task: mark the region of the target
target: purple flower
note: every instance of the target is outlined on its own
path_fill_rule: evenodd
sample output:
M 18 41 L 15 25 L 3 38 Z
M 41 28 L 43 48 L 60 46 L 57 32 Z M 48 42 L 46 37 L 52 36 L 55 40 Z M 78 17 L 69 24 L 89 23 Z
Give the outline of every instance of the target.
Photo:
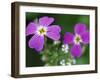
M 86 44 L 90 43 L 89 42 L 89 31 L 87 31 L 86 26 L 85 24 L 79 23 L 75 25 L 74 30 L 75 35 L 71 34 L 73 33 L 67 32 L 65 33 L 64 38 L 64 42 L 63 40 L 64 44 L 71 44 L 72 46 L 70 50 L 71 55 L 74 57 L 80 57 L 82 54 L 82 50 L 81 43 Z
M 56 25 L 50 25 L 52 22 L 53 24 L 54 18 L 49 17 L 45 16 L 43 17 L 41 17 L 37 23 L 33 22 L 30 22 L 27 27 L 26 30 L 26 36 L 31 35 L 33 35 L 31 39 L 29 40 L 28 44 L 30 48 L 33 48 L 37 51 L 41 51 L 43 49 L 44 43 L 44 36 L 46 36 L 51 39 L 54 40 L 59 40 L 60 38 L 60 33 L 61 29 L 60 26 Z

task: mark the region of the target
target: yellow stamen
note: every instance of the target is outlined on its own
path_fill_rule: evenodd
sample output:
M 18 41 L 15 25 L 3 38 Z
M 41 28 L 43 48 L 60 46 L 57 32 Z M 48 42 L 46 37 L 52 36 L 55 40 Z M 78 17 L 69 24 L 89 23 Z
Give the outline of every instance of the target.
M 81 35 L 75 35 L 74 40 L 75 44 L 81 44 L 79 43 L 83 41 L 82 40 L 80 36 Z
M 37 31 L 38 35 L 42 36 L 46 34 L 47 30 L 47 28 L 43 26 L 39 26 L 37 29 Z
M 39 30 L 40 34 L 46 33 L 45 32 L 45 30 L 43 28 Z

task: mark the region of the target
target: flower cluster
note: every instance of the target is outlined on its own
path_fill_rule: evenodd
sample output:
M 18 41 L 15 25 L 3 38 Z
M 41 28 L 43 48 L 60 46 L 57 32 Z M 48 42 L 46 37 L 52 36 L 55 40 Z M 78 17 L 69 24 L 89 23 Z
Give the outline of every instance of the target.
M 28 43 L 28 46 L 33 49 L 37 51 L 37 52 L 41 52 L 42 54 L 43 50 L 45 54 L 43 54 L 43 58 L 42 58 L 46 63 L 46 59 L 47 61 L 49 65 L 54 63 L 56 60 L 56 64 L 62 65 L 66 65 L 75 64 L 76 62 L 75 58 L 77 57 L 81 57 L 83 51 L 82 51 L 83 46 L 87 45 L 88 43 L 89 45 L 89 32 L 86 28 L 88 27 L 85 24 L 81 23 L 77 23 L 74 27 L 74 34 L 73 34 L 69 32 L 65 32 L 63 39 L 62 41 L 61 36 L 61 26 L 57 25 L 53 25 L 54 19 L 53 17 L 44 16 L 40 18 L 39 18 L 37 22 L 31 22 L 27 25 L 26 32 L 26 36 L 32 35 L 32 36 Z M 48 48 L 50 49 L 43 49 L 45 48 L 45 44 L 47 45 L 45 38 L 46 38 L 50 39 L 49 38 L 54 41 L 54 46 L 50 47 Z M 56 48 L 55 49 L 54 53 L 50 53 L 52 52 L 51 50 L 52 48 Z M 59 56 L 60 55 L 64 54 L 63 55 L 65 56 Z M 49 63 L 50 62 L 51 62 L 54 61 L 53 63 Z M 48 57 L 49 54 L 51 57 Z M 57 58 L 59 57 L 59 61 Z M 52 56 L 53 54 L 53 59 Z M 66 58 L 67 56 L 67 60 Z M 48 59 L 50 58 L 50 60 Z M 66 54 L 67 53 L 69 54 Z

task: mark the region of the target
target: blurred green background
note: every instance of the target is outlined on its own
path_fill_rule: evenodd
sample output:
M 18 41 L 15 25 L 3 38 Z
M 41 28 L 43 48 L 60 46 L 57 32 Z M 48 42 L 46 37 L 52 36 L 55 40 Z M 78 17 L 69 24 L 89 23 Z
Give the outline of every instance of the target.
M 58 14 L 44 13 L 40 13 L 26 12 L 26 28 L 28 24 L 36 19 L 40 19 L 39 18 L 44 16 L 53 17 L 55 20 L 51 25 L 53 24 L 60 25 L 62 30 L 61 33 L 63 39 L 63 36 L 66 31 L 67 32 L 72 32 L 74 35 L 74 25 L 77 23 L 83 23 L 87 25 L 88 31 L 89 29 L 89 18 L 90 20 L 89 15 L 79 15 L 75 14 L 77 15 L 65 14 L 60 14 L 56 13 Z M 32 35 L 28 36 L 26 38 L 26 67 L 32 67 L 39 66 L 43 66 L 46 64 L 41 60 L 41 56 L 40 53 L 36 52 L 35 50 L 28 47 L 28 42 L 32 36 Z M 89 64 L 89 44 L 88 46 L 87 44 L 86 49 L 84 53 L 80 58 L 76 58 L 76 65 L 80 64 L 78 65 L 85 64 Z M 52 44 L 52 41 L 49 43 Z

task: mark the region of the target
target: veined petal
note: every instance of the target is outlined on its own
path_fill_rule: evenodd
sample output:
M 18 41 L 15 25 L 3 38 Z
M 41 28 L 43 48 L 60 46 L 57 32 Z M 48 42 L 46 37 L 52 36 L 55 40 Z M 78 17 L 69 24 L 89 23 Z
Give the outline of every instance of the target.
M 86 31 L 86 25 L 82 23 L 77 23 L 79 24 L 76 24 L 74 29 L 75 33 L 75 34 L 79 34 L 80 35 Z
M 29 44 L 28 42 L 30 48 L 33 48 L 37 51 L 41 51 L 43 49 L 44 41 L 44 36 L 40 36 L 36 34 L 29 40 Z
M 56 32 L 47 32 L 46 35 L 48 38 L 55 40 L 59 40 L 60 38 L 60 33 Z
M 72 56 L 75 57 L 80 57 L 82 53 L 82 49 L 80 45 L 78 45 L 74 44 L 71 49 L 70 51 Z
M 26 29 L 26 36 L 31 35 L 29 34 L 34 34 L 36 30 L 36 24 L 32 22 L 30 23 L 29 23 Z
M 64 42 L 63 40 L 64 44 L 69 44 L 73 43 L 74 39 L 74 35 L 72 33 L 68 32 L 66 32 L 64 36 Z
M 90 39 L 89 32 L 87 31 L 85 32 L 81 35 L 82 41 L 84 44 L 88 44 Z
M 61 30 L 60 26 L 56 25 L 51 25 L 53 26 L 48 26 L 47 30 L 48 28 L 48 32 L 55 32 L 53 33 L 58 32 L 58 34 Z
M 54 18 L 45 16 L 39 19 L 39 24 L 43 26 L 49 26 L 54 20 Z

